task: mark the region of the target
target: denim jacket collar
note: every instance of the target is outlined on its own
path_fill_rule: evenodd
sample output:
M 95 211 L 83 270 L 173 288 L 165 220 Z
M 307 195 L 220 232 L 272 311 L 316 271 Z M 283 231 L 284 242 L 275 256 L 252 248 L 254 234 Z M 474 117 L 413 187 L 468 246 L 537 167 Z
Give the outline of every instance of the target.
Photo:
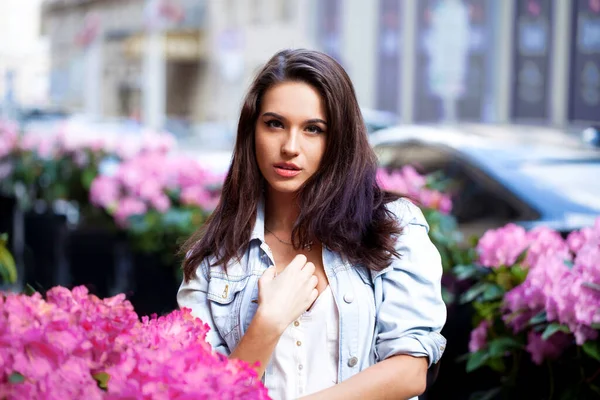
M 258 202 L 257 209 L 257 214 L 255 223 L 251 234 L 250 241 L 255 239 L 259 239 L 261 243 L 264 243 L 265 241 L 264 235 L 265 205 L 264 197 L 262 195 Z

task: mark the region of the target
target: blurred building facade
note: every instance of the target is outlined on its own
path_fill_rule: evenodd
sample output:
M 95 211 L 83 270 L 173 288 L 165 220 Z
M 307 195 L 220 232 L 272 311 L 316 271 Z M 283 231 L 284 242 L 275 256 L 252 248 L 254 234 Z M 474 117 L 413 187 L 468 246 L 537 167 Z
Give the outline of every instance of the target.
M 4 113 L 10 113 L 9 108 L 20 106 L 35 106 L 47 102 L 47 86 L 49 67 L 49 51 L 47 42 L 40 35 L 40 16 L 39 9 L 41 0 L 1 0 L 0 5 L 0 110 L 0 117 Z
M 243 1 L 215 0 L 210 1 L 194 0 L 54 0 L 45 2 L 43 15 L 45 31 L 50 38 L 52 49 L 52 66 L 51 91 L 53 100 L 71 109 L 110 118 L 115 117 L 143 118 L 146 123 L 154 119 L 150 125 L 161 125 L 166 121 L 228 121 L 234 119 L 239 109 L 243 90 L 258 67 L 276 50 L 286 47 L 313 47 L 307 37 L 307 13 L 303 2 L 289 2 L 282 0 Z M 165 114 L 157 119 L 156 114 Z
M 305 47 L 323 50 L 337 58 L 351 75 L 362 107 L 391 111 L 398 115 L 401 122 L 476 121 L 487 122 L 527 122 L 557 125 L 600 122 L 600 0 L 165 0 L 47 0 L 44 5 L 43 26 L 50 39 L 52 54 L 51 94 L 54 101 L 75 110 L 80 109 L 106 117 L 139 117 L 151 125 L 164 125 L 165 121 L 180 119 L 191 123 L 235 121 L 243 94 L 258 68 L 277 50 L 288 47 Z

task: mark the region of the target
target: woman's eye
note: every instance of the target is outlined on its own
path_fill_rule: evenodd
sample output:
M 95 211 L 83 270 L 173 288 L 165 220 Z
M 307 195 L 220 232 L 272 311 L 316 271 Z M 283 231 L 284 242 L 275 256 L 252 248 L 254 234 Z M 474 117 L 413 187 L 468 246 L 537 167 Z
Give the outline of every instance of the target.
M 323 133 L 324 131 L 319 126 L 313 125 L 311 125 L 307 127 L 306 130 L 311 133 Z
M 283 124 L 280 121 L 276 120 L 270 120 L 265 122 L 265 124 L 270 128 L 283 128 Z

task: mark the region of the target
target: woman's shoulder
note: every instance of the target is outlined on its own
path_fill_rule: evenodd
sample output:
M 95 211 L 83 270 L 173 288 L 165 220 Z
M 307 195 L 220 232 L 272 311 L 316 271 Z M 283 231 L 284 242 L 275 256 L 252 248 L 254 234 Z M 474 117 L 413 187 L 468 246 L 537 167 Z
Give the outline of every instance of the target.
M 411 224 L 423 225 L 428 229 L 429 227 L 427 222 L 420 207 L 418 206 L 409 199 L 405 197 L 402 197 L 386 204 L 386 208 L 395 215 L 398 222 L 401 227 Z

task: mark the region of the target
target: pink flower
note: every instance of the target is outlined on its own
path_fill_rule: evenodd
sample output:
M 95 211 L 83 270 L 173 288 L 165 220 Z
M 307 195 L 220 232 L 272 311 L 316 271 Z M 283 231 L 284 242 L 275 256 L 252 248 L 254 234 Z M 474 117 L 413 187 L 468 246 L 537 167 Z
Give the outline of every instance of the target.
M 163 195 L 163 188 L 160 183 L 155 180 L 151 179 L 145 179 L 137 186 L 135 191 L 138 196 L 142 199 L 147 201 L 159 196 Z
M 527 234 L 525 229 L 514 224 L 509 224 L 503 227 L 493 230 L 488 230 L 480 239 L 477 245 L 477 249 L 481 265 L 494 268 L 502 266 L 510 266 L 516 263 L 518 256 L 528 247 Z
M 483 320 L 471 333 L 470 337 L 469 346 L 469 351 L 472 353 L 476 352 L 486 347 L 487 341 L 487 334 L 490 324 L 488 320 Z
M 191 205 L 195 205 L 200 207 L 205 210 L 210 211 L 214 209 L 218 203 L 218 196 L 213 196 L 209 191 L 199 185 L 194 187 L 188 187 L 183 189 L 181 195 L 181 200 L 183 204 Z
M 143 152 L 160 153 L 167 153 L 175 148 L 176 140 L 174 136 L 170 134 L 165 132 L 160 132 L 146 131 L 142 133 L 141 149 Z
M 90 200 L 93 205 L 104 208 L 112 208 L 117 206 L 120 196 L 120 191 L 118 181 L 113 178 L 104 176 L 100 176 L 93 180 L 90 189 Z
M 543 340 L 541 334 L 533 331 L 528 332 L 528 342 L 526 349 L 531 355 L 533 362 L 538 365 L 542 364 L 545 359 L 555 359 L 559 357 L 567 346 L 570 344 L 570 339 L 568 335 L 562 332 L 558 332 L 553 335 L 547 340 Z
M 17 124 L 9 121 L 4 121 L 0 120 L 0 159 L 10 154 L 16 150 L 18 142 L 18 128 Z
M 138 199 L 131 197 L 125 197 L 120 200 L 115 211 L 114 215 L 115 219 L 120 226 L 124 227 L 128 225 L 128 220 L 130 216 L 137 215 L 141 215 L 147 213 L 147 208 L 146 204 Z
M 546 227 L 538 227 L 540 228 L 535 228 L 528 232 L 526 241 L 529 243 L 529 248 L 526 259 L 525 264 L 531 267 L 536 265 L 540 257 L 546 254 L 550 254 L 554 257 L 560 258 L 564 261 L 570 260 L 571 258 L 568 245 L 562 238 L 558 232 Z
M 567 243 L 571 251 L 576 253 L 583 247 L 585 243 L 593 237 L 595 233 L 592 228 L 587 227 L 578 231 L 574 231 L 569 234 L 567 238 Z
M 171 206 L 171 202 L 167 196 L 163 194 L 159 194 L 151 198 L 150 202 L 155 209 L 160 212 L 163 213 L 167 212 Z
M 425 207 L 437 210 L 443 213 L 450 213 L 452 206 L 452 202 L 449 196 L 438 191 L 427 188 L 427 177 L 418 173 L 414 167 L 408 165 L 399 170 L 395 170 L 389 173 L 385 169 L 381 168 L 377 169 L 376 179 L 380 187 L 385 190 L 409 197 Z

